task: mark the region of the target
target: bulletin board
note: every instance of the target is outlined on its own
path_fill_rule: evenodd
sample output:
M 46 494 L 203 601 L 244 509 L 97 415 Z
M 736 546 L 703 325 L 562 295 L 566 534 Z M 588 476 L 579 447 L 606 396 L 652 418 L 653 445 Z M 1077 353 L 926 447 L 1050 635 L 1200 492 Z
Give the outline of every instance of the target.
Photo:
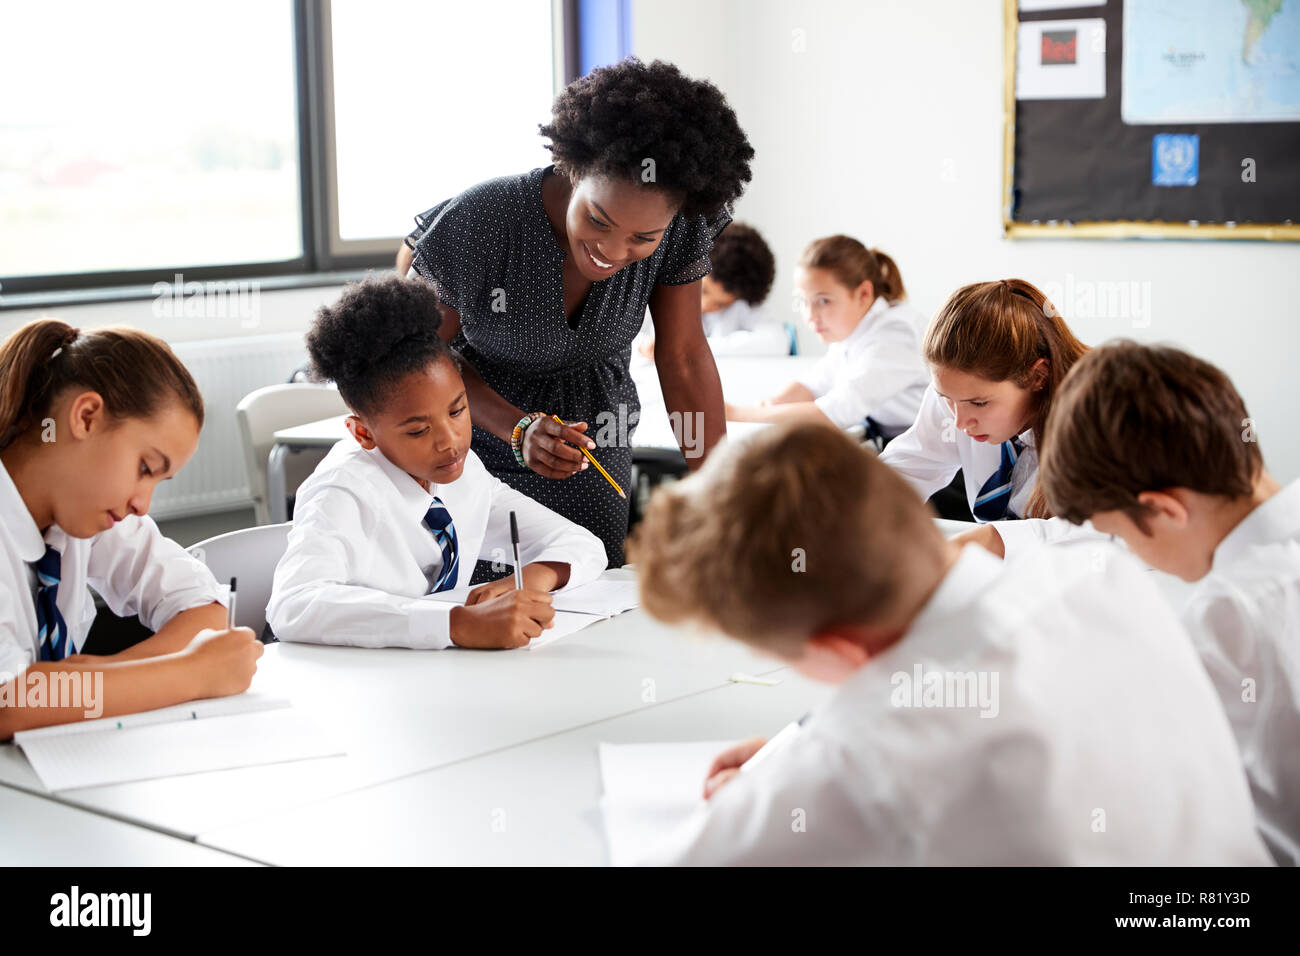
M 1005 0 L 1004 234 L 1011 238 L 1187 238 L 1300 240 L 1300 0 Z

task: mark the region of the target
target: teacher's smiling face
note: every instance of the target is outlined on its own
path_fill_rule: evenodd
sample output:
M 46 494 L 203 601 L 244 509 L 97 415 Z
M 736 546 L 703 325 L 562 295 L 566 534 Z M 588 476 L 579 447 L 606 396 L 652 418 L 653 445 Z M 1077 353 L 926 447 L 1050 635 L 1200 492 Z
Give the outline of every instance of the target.
M 615 179 L 604 176 L 585 176 L 573 182 L 564 215 L 568 252 L 581 275 L 592 281 L 599 281 L 609 277 L 619 270 L 654 253 L 677 210 L 675 199 L 664 190 L 629 180 Z

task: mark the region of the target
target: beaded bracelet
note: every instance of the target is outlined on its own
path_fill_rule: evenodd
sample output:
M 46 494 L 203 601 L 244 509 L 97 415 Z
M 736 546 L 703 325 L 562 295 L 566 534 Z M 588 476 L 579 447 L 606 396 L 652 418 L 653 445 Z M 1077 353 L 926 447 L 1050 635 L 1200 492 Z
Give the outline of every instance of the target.
M 513 429 L 510 441 L 511 448 L 515 458 L 521 467 L 528 468 L 522 453 L 522 443 L 524 432 L 535 421 L 546 416 L 545 412 L 532 412 L 520 419 Z

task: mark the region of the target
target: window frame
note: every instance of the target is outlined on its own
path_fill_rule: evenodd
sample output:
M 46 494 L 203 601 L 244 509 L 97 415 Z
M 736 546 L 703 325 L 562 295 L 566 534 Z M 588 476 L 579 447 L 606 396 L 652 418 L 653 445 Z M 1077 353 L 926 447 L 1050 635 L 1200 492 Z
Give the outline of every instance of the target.
M 156 283 L 172 284 L 179 272 L 187 282 L 258 280 L 263 290 L 331 285 L 354 279 L 369 269 L 392 267 L 402 236 L 368 240 L 343 240 L 338 234 L 338 203 L 333 131 L 333 102 L 330 33 L 331 0 L 292 0 L 302 255 L 272 262 L 195 266 L 174 265 L 137 270 L 10 276 L 0 275 L 0 310 L 154 298 Z M 582 0 L 552 0 L 553 93 L 577 78 L 579 65 L 578 32 Z

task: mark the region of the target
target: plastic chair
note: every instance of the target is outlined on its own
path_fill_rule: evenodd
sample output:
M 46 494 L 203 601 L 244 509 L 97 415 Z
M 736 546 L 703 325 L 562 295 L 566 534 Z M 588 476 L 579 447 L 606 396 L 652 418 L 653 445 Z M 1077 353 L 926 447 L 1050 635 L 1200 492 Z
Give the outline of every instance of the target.
M 265 612 L 271 593 L 274 570 L 287 547 L 287 536 L 292 524 L 287 523 L 257 526 L 212 537 L 189 547 L 189 552 L 205 564 L 221 584 L 226 584 L 232 576 L 238 578 L 235 626 L 249 627 L 260 639 L 265 625 Z
M 258 524 L 265 525 L 271 522 L 267 475 L 269 454 L 274 444 L 274 433 L 281 429 L 347 413 L 348 409 L 336 388 L 314 383 L 294 383 L 269 386 L 255 390 L 244 397 L 237 406 L 236 413 L 251 494 Z M 324 456 L 328 450 L 305 450 L 288 458 L 286 488 L 293 490 L 306 478 Z

